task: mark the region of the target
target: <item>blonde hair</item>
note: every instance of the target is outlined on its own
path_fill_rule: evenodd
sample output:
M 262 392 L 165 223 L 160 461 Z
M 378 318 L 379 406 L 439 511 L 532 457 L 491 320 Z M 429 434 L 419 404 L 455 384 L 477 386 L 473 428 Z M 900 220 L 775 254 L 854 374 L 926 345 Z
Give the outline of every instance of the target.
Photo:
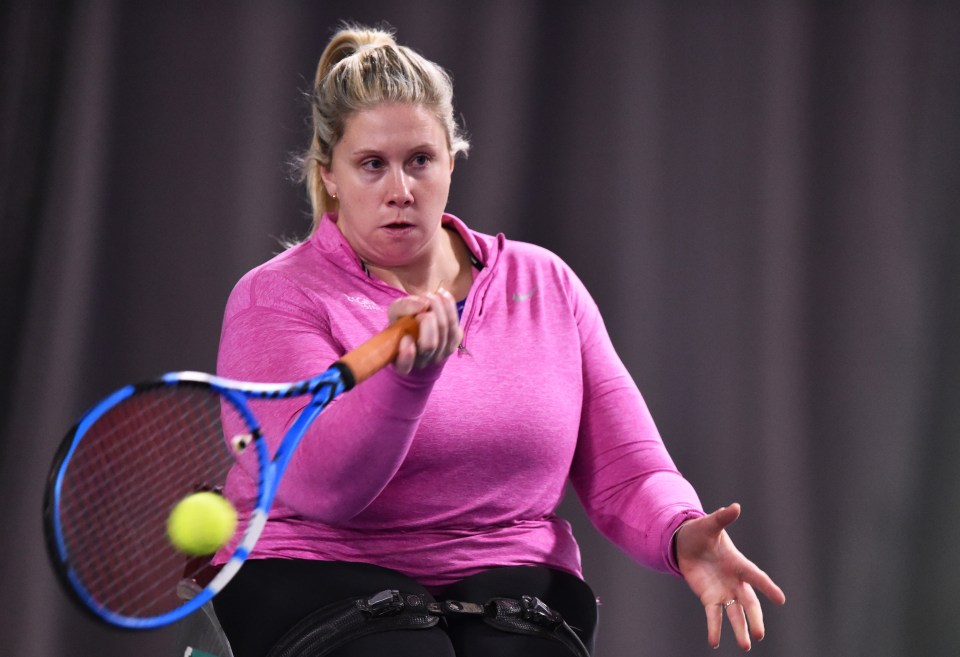
M 454 118 L 452 81 L 447 71 L 408 48 L 397 44 L 391 30 L 346 23 L 341 25 L 321 55 L 310 99 L 312 114 L 312 136 L 309 148 L 299 161 L 301 178 L 306 184 L 313 212 L 313 224 L 311 232 L 315 231 L 324 212 L 335 211 L 339 204 L 325 189 L 319 168 L 330 166 L 333 148 L 343 136 L 347 118 L 354 113 L 385 103 L 398 102 L 422 105 L 432 111 L 446 131 L 451 157 L 467 153 L 470 146 L 466 136 Z

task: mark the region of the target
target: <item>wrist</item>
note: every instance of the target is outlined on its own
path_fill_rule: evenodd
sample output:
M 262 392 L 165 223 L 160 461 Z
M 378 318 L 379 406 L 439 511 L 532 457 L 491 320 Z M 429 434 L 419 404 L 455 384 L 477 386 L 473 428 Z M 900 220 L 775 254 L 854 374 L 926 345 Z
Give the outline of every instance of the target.
M 681 556 L 684 552 L 681 542 L 687 539 L 683 535 L 685 526 L 692 521 L 700 518 L 705 515 L 702 510 L 693 509 L 689 509 L 684 512 L 678 518 L 670 536 L 669 548 L 666 552 L 665 557 L 668 562 L 669 569 L 677 575 L 682 577 L 683 574 L 680 567 L 681 563 Z
M 672 564 L 679 572 L 679 554 L 678 545 L 680 532 L 690 519 L 686 519 L 679 525 L 677 527 L 674 531 L 671 538 L 671 556 Z

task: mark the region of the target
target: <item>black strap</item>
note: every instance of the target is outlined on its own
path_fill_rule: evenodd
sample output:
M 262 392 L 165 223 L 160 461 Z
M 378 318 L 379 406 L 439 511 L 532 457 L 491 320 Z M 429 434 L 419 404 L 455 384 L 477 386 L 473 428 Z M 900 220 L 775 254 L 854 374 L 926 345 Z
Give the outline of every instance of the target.
M 339 601 L 326 606 L 310 614 L 291 629 L 271 651 L 267 657 L 322 657 L 344 644 L 369 634 L 397 629 L 423 629 L 434 627 L 442 616 L 473 616 L 502 631 L 548 638 L 562 642 L 575 657 L 590 657 L 589 652 L 576 633 L 559 614 L 536 597 L 523 595 L 520 599 L 508 598 L 492 598 L 483 605 L 471 602 L 448 600 L 437 602 L 427 595 L 401 592 L 397 590 L 384 590 L 373 595 Z
M 519 599 L 509 598 L 492 598 L 483 605 L 469 602 L 448 600 L 438 604 L 445 615 L 466 615 L 479 616 L 488 624 L 500 630 L 509 632 L 555 639 L 561 642 L 577 657 L 590 657 L 589 652 L 578 635 L 563 619 L 561 615 L 535 596 L 523 596 Z
M 334 602 L 311 613 L 294 626 L 271 650 L 268 657 L 322 657 L 345 644 L 367 634 L 398 629 L 419 629 L 433 627 L 439 622 L 439 618 L 427 612 L 424 596 L 414 594 L 402 595 L 398 590 L 385 590 L 368 597 L 355 598 Z

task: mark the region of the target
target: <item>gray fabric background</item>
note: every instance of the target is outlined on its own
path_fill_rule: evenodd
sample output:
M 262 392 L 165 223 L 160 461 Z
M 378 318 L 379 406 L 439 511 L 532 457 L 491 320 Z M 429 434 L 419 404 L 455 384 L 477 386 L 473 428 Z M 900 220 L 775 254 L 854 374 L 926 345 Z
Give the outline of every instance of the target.
M 74 609 L 54 582 L 43 547 L 40 511 L 46 472 L 60 438 L 83 409 L 118 386 L 174 369 L 213 369 L 223 303 L 237 277 L 278 250 L 278 238 L 300 236 L 308 227 L 306 195 L 287 179 L 285 162 L 306 143 L 304 90 L 337 19 L 388 20 L 407 44 L 450 69 L 474 151 L 457 165 L 449 209 L 477 229 L 539 243 L 559 253 L 578 271 L 602 308 L 614 341 L 648 401 L 672 454 L 710 509 L 738 499 L 745 515 L 731 532 L 739 547 L 775 577 L 789 596 L 785 608 L 767 607 L 768 638 L 753 653 L 786 657 L 960 655 L 957 545 L 960 492 L 960 220 L 960 10 L 953 2 L 622 2 L 480 1 L 158 2 L 15 0 L 1 9 L 0 233 L 0 489 L 6 512 L 0 539 L 0 644 L 8 655 L 172 656 L 169 631 L 130 635 L 100 628 Z M 638 568 L 591 529 L 571 495 L 564 506 L 579 531 L 587 577 L 603 600 L 598 656 L 738 654 L 728 625 L 719 652 L 707 647 L 702 608 L 681 581 Z

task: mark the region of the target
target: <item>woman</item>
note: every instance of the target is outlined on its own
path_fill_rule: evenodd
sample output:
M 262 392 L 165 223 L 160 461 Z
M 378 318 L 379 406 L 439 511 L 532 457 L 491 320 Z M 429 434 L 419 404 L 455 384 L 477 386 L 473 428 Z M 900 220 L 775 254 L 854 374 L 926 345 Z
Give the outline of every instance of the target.
M 419 338 L 405 337 L 395 363 L 339 399 L 320 416 L 299 449 L 280 488 L 272 515 L 250 561 L 214 603 L 237 657 L 265 655 L 312 611 L 393 588 L 415 596 L 483 603 L 491 598 L 534 596 L 574 628 L 587 649 L 592 649 L 597 614 L 595 596 L 582 578 L 578 548 L 568 523 L 554 515 L 569 477 L 596 527 L 640 563 L 683 577 L 707 609 L 708 641 L 717 646 L 724 611 L 742 648 L 765 632 L 756 589 L 782 604 L 781 589 L 736 550 L 724 529 L 740 514 L 737 505 L 705 515 L 691 485 L 675 470 L 638 390 L 613 349 L 595 304 L 573 272 L 553 254 L 534 246 L 477 233 L 445 211 L 455 158 L 469 146 L 453 118 L 451 82 L 442 69 L 394 41 L 389 32 L 346 25 L 330 42 L 319 63 L 313 97 L 314 136 L 303 165 L 315 216 L 311 237 L 244 276 L 231 294 L 225 314 L 218 368 L 221 375 L 247 380 L 273 381 L 301 379 L 321 370 L 400 315 L 418 316 Z M 376 628 L 339 646 L 333 655 L 477 655 L 571 655 L 576 649 L 549 636 L 508 632 L 474 618 L 455 616 L 424 630 Z M 271 402 L 258 410 L 267 438 L 277 441 L 299 409 L 294 402 Z M 253 504 L 253 481 L 238 470 L 227 484 L 232 498 Z

